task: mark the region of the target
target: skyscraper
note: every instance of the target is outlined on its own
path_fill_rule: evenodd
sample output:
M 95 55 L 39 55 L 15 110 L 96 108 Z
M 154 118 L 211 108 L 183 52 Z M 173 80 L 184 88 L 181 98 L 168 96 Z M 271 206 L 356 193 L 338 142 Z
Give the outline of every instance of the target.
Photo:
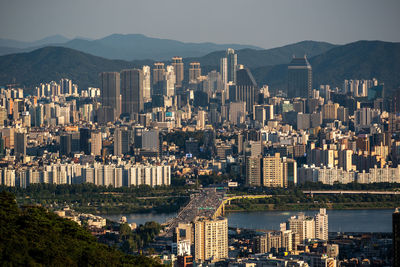
M 228 82 L 228 73 L 227 62 L 227 58 L 225 57 L 220 59 L 220 70 L 222 81 L 224 85 L 225 90 Z
M 303 58 L 299 58 L 293 57 L 293 58 L 288 67 L 288 73 L 287 94 L 288 98 L 300 97 L 307 98 L 311 98 L 312 90 L 312 68 L 307 59 L 305 55 Z
M 165 72 L 164 63 L 159 62 L 155 62 L 153 68 L 153 74 L 152 83 L 153 87 L 152 96 L 155 95 L 163 95 L 163 86 L 164 76 Z
M 117 128 L 115 129 L 114 138 L 114 155 L 119 156 L 123 155 L 129 152 L 130 148 L 130 141 L 131 137 L 130 132 L 128 129 L 121 128 Z
M 192 62 L 190 63 L 189 74 L 189 82 L 196 81 L 199 76 L 201 76 L 201 70 L 200 63 L 198 62 Z
M 219 218 L 213 219 L 199 218 L 195 223 L 194 227 L 195 249 L 195 260 L 201 262 L 207 260 L 215 260 L 223 259 L 228 257 L 228 223 L 227 218 Z
M 134 114 L 138 114 L 143 111 L 144 107 L 143 96 L 143 74 L 142 70 L 136 69 L 132 69 L 128 70 L 121 70 L 121 85 L 122 107 L 122 113 L 131 115 L 130 116 L 132 120 Z
M 143 72 L 143 94 L 144 102 L 147 102 L 151 100 L 151 82 L 150 77 L 151 79 L 150 67 L 148 66 L 143 66 L 142 70 Z
M 256 102 L 256 98 L 258 91 L 257 84 L 253 76 L 248 68 L 242 68 L 237 70 L 237 75 L 235 76 L 236 82 L 236 86 L 229 86 L 229 98 L 231 102 L 237 102 L 242 101 L 246 103 L 246 110 L 249 114 L 253 112 L 253 106 Z
M 163 94 L 169 97 L 174 96 L 175 94 L 176 79 L 175 70 L 173 66 L 170 65 L 166 67 L 166 70 L 164 80 L 164 85 L 163 87 L 165 91 Z
M 24 156 L 26 155 L 27 141 L 27 134 L 23 132 L 15 132 L 15 154 L 18 156 Z
M 80 135 L 80 150 L 84 152 L 87 155 L 91 154 L 90 153 L 89 141 L 90 139 L 90 129 L 86 128 L 81 128 L 79 129 Z
M 227 63 L 227 81 L 230 82 L 236 83 L 236 78 L 237 60 L 237 53 L 236 55 L 234 49 L 228 48 L 226 53 Z
M 121 111 L 121 107 L 120 86 L 120 74 L 117 72 L 104 72 L 100 74 L 101 80 L 101 90 L 102 108 L 108 108 L 113 111 L 112 117 L 115 119 L 120 115 Z
M 184 64 L 181 57 L 173 57 L 172 60 L 172 66 L 174 67 L 175 75 L 176 86 L 177 88 L 181 88 L 182 86 L 182 82 L 184 79 Z

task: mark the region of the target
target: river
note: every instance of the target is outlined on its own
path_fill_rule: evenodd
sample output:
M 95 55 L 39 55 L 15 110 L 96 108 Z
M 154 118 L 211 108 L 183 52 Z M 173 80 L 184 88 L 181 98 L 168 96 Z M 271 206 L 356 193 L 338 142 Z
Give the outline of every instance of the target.
M 330 232 L 392 232 L 392 215 L 394 209 L 375 210 L 373 209 L 365 209 L 361 210 L 327 210 L 329 224 L 328 225 Z M 279 230 L 279 223 L 286 221 L 290 216 L 297 215 L 300 211 L 262 211 L 258 212 L 232 212 L 226 214 L 229 226 L 234 227 L 271 230 Z M 125 214 L 129 223 L 135 222 L 137 225 L 142 224 L 148 221 L 155 221 L 161 223 L 165 222 L 169 218 L 174 217 L 177 213 L 158 214 L 149 213 L 145 214 Z M 103 217 L 114 221 L 118 221 L 122 215 L 104 215 Z M 305 214 L 311 216 L 317 213 L 319 211 L 304 211 Z

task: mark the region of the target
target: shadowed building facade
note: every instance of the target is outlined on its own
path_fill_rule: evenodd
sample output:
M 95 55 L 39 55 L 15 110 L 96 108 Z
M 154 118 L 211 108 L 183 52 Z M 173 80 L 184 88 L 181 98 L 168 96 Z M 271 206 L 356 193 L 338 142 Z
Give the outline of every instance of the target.
M 288 98 L 302 97 L 305 98 L 311 98 L 312 88 L 312 68 L 305 55 L 304 57 L 300 58 L 293 57 L 293 58 L 288 67 L 287 94 Z
M 118 118 L 121 112 L 121 108 L 120 85 L 120 73 L 116 72 L 104 72 L 100 74 L 101 82 L 101 95 L 102 109 L 113 112 L 112 116 L 111 115 L 104 121 L 108 121 L 111 117 L 114 119 Z
M 129 114 L 131 119 L 133 119 L 135 114 L 138 114 L 143 111 L 144 107 L 143 86 L 143 74 L 142 70 L 138 69 L 131 69 L 127 70 L 121 70 L 121 85 L 122 107 L 122 114 Z

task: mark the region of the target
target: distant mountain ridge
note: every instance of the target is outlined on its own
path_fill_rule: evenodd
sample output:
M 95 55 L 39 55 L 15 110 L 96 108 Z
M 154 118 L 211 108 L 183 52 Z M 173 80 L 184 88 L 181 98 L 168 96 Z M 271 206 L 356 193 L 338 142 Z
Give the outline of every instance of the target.
M 134 61 L 111 60 L 95 56 L 64 47 L 45 47 L 32 52 L 0 56 L 0 86 L 14 81 L 28 87 L 52 80 L 58 80 L 64 77 L 72 79 L 81 89 L 90 86 L 99 86 L 98 74 L 103 71 L 119 71 L 126 68 L 140 67 L 145 64 L 150 65 L 155 61 L 150 60 Z M 333 86 L 341 86 L 344 79 L 369 79 L 374 77 L 385 84 L 386 88 L 400 88 L 400 43 L 393 43 L 377 41 L 361 41 L 341 46 L 334 46 L 323 52 L 325 44 L 317 49 L 320 53 L 308 59 L 313 67 L 314 87 L 323 84 L 329 84 Z M 278 48 L 263 51 L 247 49 L 238 51 L 238 63 L 248 65 L 259 85 L 268 84 L 272 90 L 277 89 L 285 89 L 286 85 L 287 64 L 291 59 L 293 49 L 288 46 L 284 46 L 281 54 Z M 183 58 L 186 68 L 191 61 L 208 62 L 218 62 L 220 56 L 224 55 L 225 51 L 220 51 L 197 58 Z M 202 65 L 203 74 L 207 74 L 210 69 L 218 69 L 218 66 Z M 313 45 L 307 41 L 308 50 L 307 54 L 317 54 L 311 49 Z M 294 48 L 299 44 L 293 44 Z M 274 65 L 270 63 L 279 63 Z
M 52 45 L 62 46 L 109 59 L 117 59 L 130 61 L 133 60 L 143 60 L 147 59 L 158 60 L 167 60 L 177 55 L 184 57 L 192 57 L 203 56 L 211 52 L 219 50 L 224 50 L 230 47 L 236 49 L 243 49 L 245 48 L 258 49 L 262 48 L 250 45 L 230 44 L 217 44 L 208 42 L 202 43 L 194 43 L 177 41 L 173 40 L 148 37 L 142 34 L 113 34 L 103 38 L 92 40 L 84 38 L 77 38 L 70 40 L 61 36 L 54 36 L 30 43 L 4 39 L 0 39 L 0 55 L 5 55 L 11 53 L 29 52 L 42 47 Z

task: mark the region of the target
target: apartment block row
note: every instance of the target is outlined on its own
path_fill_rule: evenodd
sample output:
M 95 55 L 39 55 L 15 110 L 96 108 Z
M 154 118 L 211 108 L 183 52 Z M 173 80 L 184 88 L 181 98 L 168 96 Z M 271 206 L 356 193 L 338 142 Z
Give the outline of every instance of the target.
M 171 185 L 171 168 L 167 165 L 156 166 L 148 165 L 105 165 L 96 163 L 92 165 L 68 164 L 57 164 L 47 165 L 41 168 L 18 169 L 18 170 L 7 168 L 0 169 L 0 185 L 21 187 L 25 188 L 31 184 L 43 183 L 54 184 L 69 184 L 92 183 L 101 186 L 111 186 L 115 187 L 147 185 L 152 186 Z
M 364 172 L 366 171 L 359 172 L 352 170 L 347 171 L 341 168 L 335 167 L 318 167 L 314 165 L 304 165 L 297 170 L 299 183 L 312 182 L 320 182 L 324 184 L 328 184 L 332 185 L 335 183 L 340 183 L 345 184 L 354 182 L 361 183 L 400 183 L 400 167 L 394 168 L 390 168 L 387 166 L 383 168 L 377 168 L 377 167 L 369 169 L 369 172 Z

